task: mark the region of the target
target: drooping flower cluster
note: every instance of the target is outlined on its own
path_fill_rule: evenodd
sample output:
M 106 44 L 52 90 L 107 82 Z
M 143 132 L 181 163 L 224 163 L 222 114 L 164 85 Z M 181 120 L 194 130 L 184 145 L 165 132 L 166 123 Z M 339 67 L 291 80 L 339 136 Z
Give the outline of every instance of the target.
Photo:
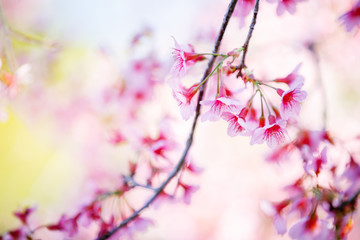
M 301 130 L 296 140 L 276 149 L 269 155 L 268 160 L 288 161 L 290 157 L 302 161 L 305 174 L 299 178 L 292 184 L 287 186 L 284 190 L 288 193 L 289 197 L 278 202 L 270 202 L 264 201 L 261 205 L 262 210 L 273 219 L 274 226 L 279 234 L 284 234 L 287 232 L 292 239 L 317 239 L 321 240 L 336 239 L 345 239 L 352 228 L 353 224 L 353 216 L 357 209 L 357 198 L 360 193 L 360 166 L 357 158 L 358 152 L 350 152 L 344 149 L 342 144 L 337 143 L 326 131 L 317 131 Z M 297 213 L 300 217 L 288 230 L 286 217 Z M 345 165 L 341 160 L 345 159 Z
M 209 95 L 215 95 L 199 102 L 205 107 L 209 108 L 201 117 L 202 121 L 217 121 L 222 118 L 229 123 L 228 131 L 228 135 L 233 137 L 239 135 L 251 136 L 250 144 L 260 144 L 265 142 L 272 148 L 282 144 L 288 137 L 286 126 L 288 121 L 296 121 L 300 111 L 301 102 L 305 100 L 307 93 L 301 89 L 304 84 L 304 80 L 302 76 L 297 73 L 300 67 L 300 64 L 288 76 L 270 81 L 263 81 L 256 79 L 252 73 L 248 71 L 242 76 L 243 84 L 243 89 L 239 92 L 226 86 L 237 79 L 232 77 L 237 69 L 233 64 L 239 56 L 242 49 L 236 49 L 226 54 L 220 54 L 218 63 L 209 76 L 208 76 L 200 83 L 187 88 L 182 85 L 180 78 L 177 82 L 177 87 L 172 86 L 174 96 L 180 107 L 180 112 L 183 118 L 187 120 L 195 113 L 195 104 L 194 97 L 199 90 L 200 86 L 207 81 L 211 81 L 216 83 L 216 90 L 209 89 Z M 265 91 L 272 91 L 277 93 L 281 98 L 276 100 L 281 104 L 277 105 L 272 100 L 265 97 Z M 274 86 L 282 84 L 288 88 L 286 90 Z M 181 60 L 177 58 L 174 66 L 179 65 Z M 227 58 L 232 58 L 232 60 L 224 63 Z M 251 84 L 251 90 L 247 87 Z M 198 55 L 194 51 L 193 55 Z M 255 101 L 258 96 L 259 101 Z M 245 104 L 242 102 L 245 98 Z M 247 89 L 250 94 L 246 93 Z

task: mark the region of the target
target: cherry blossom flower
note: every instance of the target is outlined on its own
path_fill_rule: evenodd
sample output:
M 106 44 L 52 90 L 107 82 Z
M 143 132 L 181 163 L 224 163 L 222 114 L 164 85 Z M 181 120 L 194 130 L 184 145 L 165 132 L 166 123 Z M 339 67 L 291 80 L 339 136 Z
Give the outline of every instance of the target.
M 187 46 L 180 46 L 173 36 L 175 47 L 173 53 L 174 59 L 175 57 L 175 62 L 172 68 L 171 73 L 173 75 L 178 77 L 182 77 L 186 74 L 188 67 L 192 66 L 195 62 L 201 61 L 205 59 L 205 57 L 196 53 L 192 45 L 188 44 Z
M 21 227 L 21 228 L 10 231 L 2 236 L 0 236 L 0 239 L 3 240 L 27 240 L 32 238 L 28 235 L 28 231 L 23 227 Z
M 194 84 L 194 85 L 187 89 L 181 86 L 179 90 L 173 90 L 173 95 L 174 97 L 177 101 L 180 108 L 180 112 L 182 117 L 184 120 L 188 120 L 195 112 L 196 106 L 196 101 L 194 97 L 195 95 L 198 91 L 198 84 Z
M 211 106 L 209 111 L 203 114 L 201 120 L 204 121 L 208 120 L 211 121 L 215 121 L 219 120 L 223 112 L 235 112 L 239 110 L 240 110 L 240 103 L 238 100 L 229 98 L 227 97 L 218 97 L 214 100 L 203 100 L 199 103 L 202 105 L 209 106 Z
M 33 213 L 34 212 L 36 208 L 34 207 L 30 208 L 29 206 L 28 208 L 26 208 L 22 211 L 20 211 L 14 212 L 14 215 L 23 223 L 21 224 L 27 225 L 28 223 L 28 219 L 29 215 Z
M 54 224 L 46 226 L 48 230 L 55 231 L 59 231 L 67 233 L 70 237 L 74 236 L 78 231 L 78 225 L 77 221 L 80 217 L 81 215 L 80 213 L 75 216 L 76 217 L 70 218 L 68 218 L 64 215 L 63 214 L 57 224 Z
M 197 175 L 202 173 L 204 170 L 203 168 L 199 167 L 198 166 L 194 164 L 194 161 L 188 160 L 184 166 L 184 168 L 191 172 L 191 173 L 196 174 L 197 174 Z
M 339 18 L 343 25 L 345 25 L 347 31 L 350 32 L 353 28 L 358 27 L 360 27 L 360 1 L 358 1 L 353 7 L 352 9 L 341 16 Z
M 294 144 L 292 143 L 288 143 L 273 150 L 266 158 L 267 161 L 270 162 L 274 163 L 278 163 L 284 160 L 288 160 L 289 158 L 289 156 L 295 148 Z
M 192 194 L 199 190 L 200 187 L 198 186 L 194 186 L 186 184 L 179 182 L 179 187 L 180 185 L 183 189 L 184 190 L 184 194 L 183 199 L 185 204 L 190 204 L 191 202 L 191 200 Z
M 280 110 L 282 118 L 286 120 L 292 118 L 292 119 L 296 119 L 299 114 L 300 110 L 300 102 L 306 99 L 307 93 L 304 91 L 300 90 L 300 89 L 302 85 L 299 85 L 294 87 L 287 91 L 278 91 L 279 95 L 282 97 Z
M 303 148 L 302 151 L 302 155 L 306 155 L 307 157 L 303 160 L 305 160 L 305 171 L 310 174 L 314 176 L 318 176 L 320 172 L 323 167 L 323 165 L 327 163 L 327 153 L 326 155 L 327 148 L 325 147 L 318 156 L 312 156 L 314 155 L 310 153 L 309 148 Z M 307 152 L 307 154 L 306 154 L 303 152 Z M 309 149 L 308 150 L 308 151 L 305 150 Z
M 247 133 L 246 127 L 246 123 L 244 119 L 239 116 L 241 114 L 236 114 L 229 112 L 225 112 L 220 116 L 229 123 L 229 125 L 227 130 L 227 134 L 231 137 L 234 137 L 238 135 L 244 135 L 246 131 Z
M 282 235 L 286 233 L 287 229 L 286 222 L 284 218 L 283 218 L 281 214 L 284 208 L 288 206 L 291 202 L 289 200 L 285 200 L 281 202 L 276 204 L 268 202 L 269 201 L 263 201 L 260 203 L 260 207 L 263 212 L 269 216 L 273 218 L 274 225 L 278 233 Z
M 265 140 L 270 148 L 273 148 L 280 145 L 280 144 L 284 143 L 287 137 L 287 132 L 285 128 L 286 126 L 286 121 L 282 119 L 281 119 L 271 124 L 265 125 L 264 127 L 260 127 L 255 130 L 252 136 L 250 143 L 251 145 L 256 144 L 262 144 Z
M 297 2 L 301 2 L 306 1 L 308 0 L 268 0 L 268 2 L 276 2 L 278 3 L 276 13 L 277 11 L 277 15 L 279 16 L 283 15 L 287 10 L 290 14 L 294 14 L 296 11 L 296 6 Z
M 330 225 L 324 220 L 319 220 L 317 214 L 313 213 L 309 216 L 301 219 L 289 229 L 289 234 L 291 238 L 299 240 L 308 240 L 312 239 L 323 240 L 330 240 L 334 239 L 333 233 L 331 229 L 332 228 L 327 227 Z
M 299 75 L 298 72 L 302 64 L 303 63 L 299 63 L 295 68 L 290 74 L 283 78 L 277 78 L 275 81 L 275 82 L 279 82 L 286 83 L 290 88 L 294 86 L 301 86 L 304 84 L 304 80 L 303 76 Z
M 253 9 L 255 4 L 255 0 L 239 0 L 234 11 L 234 16 L 235 16 L 239 17 L 240 21 L 240 28 L 244 26 L 245 24 L 245 19 Z

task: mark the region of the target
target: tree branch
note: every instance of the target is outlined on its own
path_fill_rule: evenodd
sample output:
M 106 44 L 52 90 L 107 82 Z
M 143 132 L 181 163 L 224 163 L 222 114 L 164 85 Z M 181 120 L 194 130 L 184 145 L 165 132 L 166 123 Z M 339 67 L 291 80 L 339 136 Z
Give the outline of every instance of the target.
M 195 116 L 193 122 L 192 127 L 187 140 L 185 148 L 179 161 L 164 182 L 157 188 L 155 192 L 151 198 L 147 200 L 145 204 L 126 219 L 119 225 L 111 230 L 107 232 L 103 235 L 97 238 L 97 240 L 104 240 L 110 237 L 120 229 L 136 218 L 143 210 L 150 206 L 153 202 L 164 189 L 167 185 L 178 173 L 182 168 L 185 162 L 185 160 L 192 145 L 194 133 L 196 128 L 197 120 L 200 114 L 201 107 L 200 102 L 203 97 L 206 83 L 201 86 L 199 91 L 199 95 L 196 108 Z M 232 0 L 229 5 L 227 11 L 224 16 L 222 24 L 220 30 L 216 39 L 213 51 L 214 54 L 218 53 L 219 48 L 227 26 L 234 10 L 236 4 L 238 0 Z M 216 58 L 213 54 L 210 59 L 208 65 L 200 82 L 202 82 L 210 73 L 213 67 Z
M 256 0 L 254 9 L 253 14 L 253 16 L 251 24 L 249 28 L 248 34 L 246 39 L 242 47 L 243 51 L 242 58 L 240 63 L 237 67 L 237 68 L 239 71 L 237 75 L 237 77 L 243 76 L 242 70 L 246 67 L 245 62 L 245 60 L 249 44 L 251 38 L 253 33 L 256 22 L 259 6 L 259 1 L 261 0 Z

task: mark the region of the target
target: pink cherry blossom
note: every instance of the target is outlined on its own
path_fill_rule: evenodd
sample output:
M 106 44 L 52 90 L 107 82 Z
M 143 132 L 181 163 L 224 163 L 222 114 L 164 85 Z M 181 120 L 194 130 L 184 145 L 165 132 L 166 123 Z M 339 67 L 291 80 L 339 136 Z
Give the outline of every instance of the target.
M 324 220 L 319 220 L 317 215 L 315 214 L 317 213 L 313 213 L 309 216 L 301 219 L 289 229 L 289 234 L 291 238 L 299 240 L 308 240 L 312 239 L 323 240 L 333 240 L 334 238 L 332 231 L 328 228 L 328 224 L 329 223 Z
M 296 6 L 297 2 L 302 2 L 307 0 L 267 0 L 270 2 L 276 2 L 278 3 L 276 13 L 277 11 L 277 15 L 279 16 L 283 15 L 287 10 L 290 14 L 294 14 L 296 11 Z
M 231 137 L 233 137 L 239 135 L 244 135 L 246 131 L 246 123 L 244 119 L 240 117 L 239 118 L 239 114 L 235 114 L 230 112 L 225 112 L 220 116 L 229 123 L 229 125 L 227 130 L 227 134 Z
M 175 57 L 175 62 L 172 68 L 171 73 L 173 75 L 177 77 L 181 77 L 185 75 L 187 71 L 188 68 L 198 61 L 201 61 L 205 59 L 205 57 L 196 53 L 192 45 L 188 44 L 187 46 L 180 46 L 177 41 L 173 38 L 174 39 L 175 47 L 173 53 L 174 59 Z
M 327 148 L 325 147 L 318 156 L 312 156 L 314 155 L 309 152 L 306 155 L 309 156 L 305 158 L 305 171 L 310 174 L 314 176 L 318 176 L 320 172 L 323 167 L 323 165 L 327 163 L 327 153 L 326 155 Z M 305 150 L 310 148 L 308 148 L 304 148 L 303 147 L 302 152 L 307 151 Z M 306 154 L 305 153 L 301 153 L 304 155 Z
M 187 89 L 183 87 L 182 86 L 175 90 L 173 90 L 173 95 L 174 97 L 177 101 L 180 108 L 180 112 L 182 117 L 184 120 L 188 120 L 195 112 L 196 106 L 196 100 L 194 97 L 195 95 L 198 91 L 198 84 L 196 84 Z
M 286 126 L 286 121 L 282 119 L 281 119 L 276 122 L 272 124 L 257 128 L 254 132 L 250 142 L 251 145 L 256 144 L 262 144 L 265 140 L 270 148 L 273 148 L 280 145 L 280 144 L 284 143 L 287 138 L 287 132 L 285 128 Z
M 78 231 L 78 225 L 77 221 L 80 217 L 81 215 L 79 212 L 79 214 L 72 218 L 68 218 L 64 215 L 61 217 L 57 224 L 54 224 L 46 226 L 48 230 L 55 231 L 60 231 L 65 232 L 71 237 L 75 235 Z
M 273 218 L 274 224 L 275 227 L 278 233 L 282 235 L 286 233 L 287 229 L 286 222 L 284 218 L 283 218 L 281 214 L 284 208 L 288 206 L 290 202 L 289 200 L 285 200 L 283 201 L 275 204 L 267 201 L 262 201 L 260 204 L 261 210 L 267 215 Z
M 341 16 L 340 15 L 339 19 L 345 26 L 347 31 L 350 32 L 353 28 L 358 27 L 360 27 L 360 1 L 358 1 L 353 7 L 352 9 Z
M 36 208 L 34 207 L 30 208 L 29 206 L 28 208 L 26 208 L 22 211 L 20 211 L 14 212 L 14 215 L 23 223 L 21 224 L 27 225 L 28 223 L 28 219 L 29 215 L 33 213 L 34 212 Z
M 278 163 L 284 160 L 288 160 L 289 158 L 289 157 L 295 148 L 294 144 L 292 143 L 288 143 L 273 150 L 266 158 L 267 161 L 270 162 L 274 163 Z
M 235 112 L 240 110 L 240 103 L 238 100 L 229 98 L 227 97 L 219 97 L 214 100 L 203 100 L 199 103 L 202 105 L 209 106 L 211 106 L 209 111 L 203 114 L 202 118 L 200 119 L 203 121 L 209 120 L 210 121 L 215 121 L 219 120 L 223 112 Z
M 253 9 L 255 4 L 255 0 L 239 0 L 234 11 L 234 16 L 236 16 L 240 18 L 240 28 L 244 26 L 245 24 L 245 19 Z
M 298 72 L 302 64 L 300 62 L 290 74 L 283 78 L 278 78 L 274 81 L 277 82 L 282 82 L 287 84 L 290 88 L 294 86 L 302 86 L 304 83 L 304 77 L 298 74 Z
M 197 175 L 202 173 L 204 170 L 204 169 L 196 165 L 195 165 L 193 160 L 187 160 L 186 165 L 185 163 L 184 168 L 188 170 L 190 172 Z
M 198 186 L 194 186 L 186 184 L 179 182 L 179 186 L 181 186 L 183 188 L 184 192 L 183 199 L 185 204 L 190 204 L 191 202 L 191 200 L 192 194 L 199 190 L 200 187 Z
M 301 85 L 292 88 L 289 90 L 282 93 L 281 105 L 280 110 L 282 118 L 286 120 L 292 118 L 292 119 L 296 119 L 299 114 L 300 110 L 300 103 L 306 98 L 307 94 L 305 91 L 300 90 Z

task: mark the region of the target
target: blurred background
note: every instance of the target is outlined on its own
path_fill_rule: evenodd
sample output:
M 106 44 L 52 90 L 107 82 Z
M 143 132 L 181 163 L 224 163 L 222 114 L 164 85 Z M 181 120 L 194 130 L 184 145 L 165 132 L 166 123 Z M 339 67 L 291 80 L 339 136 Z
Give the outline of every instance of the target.
M 213 43 L 229 1 L 219 0 L 178 1 L 168 0 L 143 1 L 107 0 L 2 0 L 2 10 L 8 25 L 21 34 L 10 38 L 18 66 L 29 66 L 27 81 L 19 85 L 15 96 L 1 99 L 1 105 L 8 114 L 8 119 L 0 124 L 0 234 L 19 225 L 19 221 L 13 217 L 13 212 L 27 206 L 37 205 L 37 210 L 32 219 L 34 223 L 56 222 L 62 213 L 71 213 L 89 200 L 92 192 L 100 185 L 107 186 L 109 179 L 114 179 L 126 170 L 127 161 L 134 156 L 128 148 L 111 145 L 108 140 L 112 129 L 125 126 L 130 121 L 126 116 L 134 105 L 122 102 L 115 104 L 104 101 L 103 96 L 121 79 L 133 76 L 128 63 L 150 56 L 156 58 L 162 65 L 156 74 L 157 84 L 152 93 L 151 102 L 144 105 L 140 115 L 143 119 L 137 123 L 139 131 L 150 132 L 156 131 L 163 116 L 171 116 L 174 140 L 179 143 L 178 154 L 183 148 L 190 124 L 182 120 L 170 89 L 165 83 L 173 61 L 171 54 L 174 45 L 172 35 L 182 44 L 191 43 L 198 52 L 211 52 Z M 140 233 L 134 238 L 151 240 L 202 239 L 290 239 L 286 236 L 278 236 L 273 228 L 272 221 L 258 208 L 261 200 L 279 201 L 287 195 L 281 189 L 302 175 L 302 163 L 292 160 L 274 165 L 268 163 L 263 159 L 270 150 L 265 146 L 250 146 L 248 137 L 229 138 L 226 133 L 226 121 L 199 123 L 191 156 L 197 164 L 205 169 L 204 173 L 193 179 L 193 183 L 201 187 L 194 195 L 190 206 L 182 203 L 168 204 L 156 210 L 150 208 L 143 215 L 153 218 L 157 224 L 144 233 Z M 360 56 L 359 34 L 346 32 L 337 18 L 351 7 L 352 1 L 321 0 L 298 4 L 296 15 L 276 16 L 274 4 L 262 1 L 258 20 L 248 54 L 247 64 L 259 78 L 272 79 L 288 75 L 298 63 L 303 62 L 300 72 L 305 78 L 305 88 L 309 95 L 303 105 L 299 125 L 312 129 L 321 129 L 324 104 L 316 74 L 318 69 L 312 53 L 308 50 L 308 46 L 314 44 L 319 60 L 320 75 L 326 92 L 327 125 L 330 132 L 341 139 L 347 140 L 359 134 L 360 68 L 357 67 Z M 227 52 L 242 45 L 248 31 L 247 27 L 239 29 L 239 19 L 233 17 L 222 45 L 222 51 Z M 192 71 L 193 79 L 199 79 L 205 67 L 205 63 Z M 357 239 L 359 228 L 354 227 L 349 239 Z M 2 53 L 7 48 L 2 31 Z M 357 215 L 354 222 L 359 226 L 360 219 Z M 135 40 L 138 34 L 145 37 Z M 180 155 L 174 154 L 174 162 Z M 133 77 L 131 82 L 141 78 Z

